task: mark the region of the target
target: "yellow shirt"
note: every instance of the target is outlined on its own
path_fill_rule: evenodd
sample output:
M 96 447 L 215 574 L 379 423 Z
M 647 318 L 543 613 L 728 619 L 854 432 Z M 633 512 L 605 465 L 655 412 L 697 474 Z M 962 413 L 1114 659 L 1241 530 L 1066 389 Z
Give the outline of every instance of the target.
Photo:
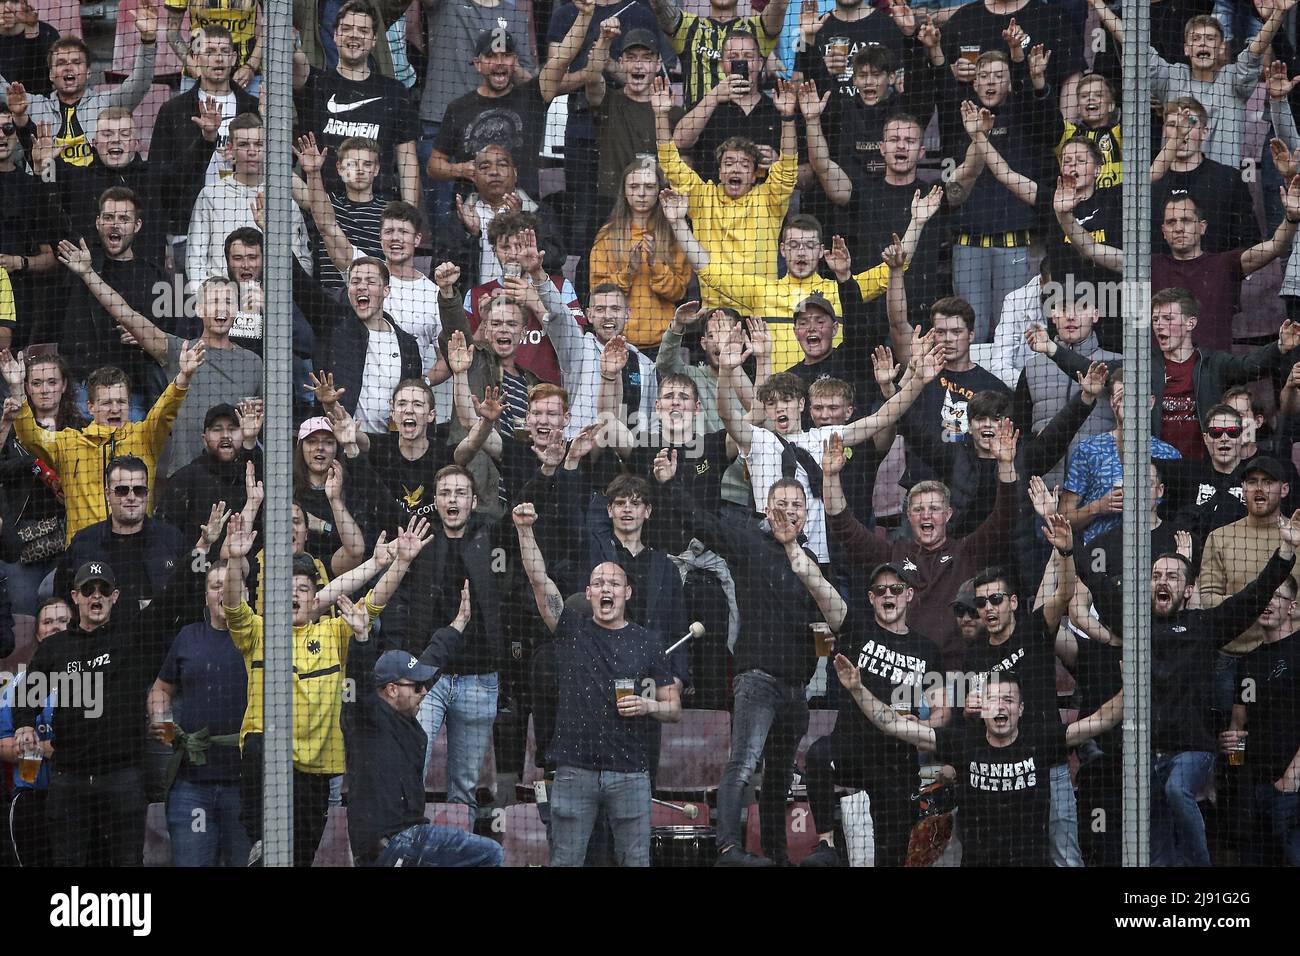
M 783 154 L 769 169 L 766 178 L 737 200 L 728 197 L 720 184 L 703 180 L 682 160 L 675 143 L 669 142 L 658 145 L 658 158 L 665 175 L 673 189 L 687 196 L 695 235 L 709 254 L 712 268 L 718 272 L 741 272 L 771 280 L 776 280 L 777 254 L 781 228 L 797 178 L 797 159 Z M 702 305 L 707 309 L 727 304 L 701 274 Z
M 16 310 L 11 281 L 6 269 L 0 268 L 0 322 L 8 325 L 12 329 L 16 322 Z
M 762 317 L 767 321 L 773 344 L 772 368 L 778 371 L 787 369 L 803 360 L 804 354 L 793 332 L 793 313 L 798 303 L 816 291 L 828 299 L 842 320 L 837 281 L 815 273 L 800 281 L 789 274 L 775 280 L 752 274 L 729 272 L 717 269 L 712 261 L 709 266 L 699 273 L 701 289 L 707 282 L 718 291 L 719 305 L 733 308 L 745 315 Z M 869 301 L 883 294 L 887 287 L 889 267 L 883 263 L 854 276 L 864 299 Z M 839 345 L 842 340 L 842 328 L 837 330 L 833 345 Z
M 629 250 L 649 231 L 632 225 L 629 230 L 626 250 L 621 249 L 608 232 L 600 234 L 591 248 L 589 286 L 593 289 L 603 283 L 611 283 L 618 286 L 628 298 L 629 318 L 623 334 L 630 343 L 640 348 L 654 348 L 658 346 L 679 302 L 684 296 L 692 271 L 684 252 L 673 242 L 670 248 L 655 250 L 654 264 L 647 266 L 643 259 L 637 272 L 628 272 Z
M 235 67 L 246 63 L 254 48 L 256 38 L 257 0 L 202 0 L 196 3 L 189 0 L 166 0 L 165 6 L 170 10 L 184 11 L 188 9 L 191 35 L 200 28 L 212 25 L 224 26 L 230 33 L 235 54 Z
M 169 384 L 143 421 L 127 423 L 115 429 L 93 422 L 82 430 L 67 428 L 55 432 L 44 429 L 35 420 L 29 404 L 25 402 L 13 424 L 18 439 L 27 450 L 46 461 L 59 475 L 64 496 L 69 544 L 76 531 L 109 518 L 104 491 L 104 467 L 115 457 L 134 454 L 148 465 L 151 491 L 148 512 L 153 510 L 152 494 L 157 460 L 168 440 L 177 414 L 188 391 L 179 389 L 174 382 Z
M 312 624 L 293 628 L 293 751 L 295 768 L 301 772 L 333 775 L 345 772 L 345 751 L 340 719 L 348 650 L 352 634 L 350 627 L 342 618 L 323 617 Z M 247 674 L 247 707 L 240 733 L 241 746 L 248 733 L 264 733 L 263 683 L 264 645 L 263 618 L 252 611 L 246 600 L 237 607 L 224 609 L 231 639 L 244 657 Z M 365 606 L 372 623 L 384 609 L 372 604 L 368 593 Z
M 1100 188 L 1120 185 L 1122 181 L 1122 138 L 1119 124 L 1099 130 L 1065 121 L 1062 136 L 1055 151 L 1058 160 L 1065 143 L 1075 135 L 1083 136 L 1096 144 L 1103 156 L 1103 163 L 1098 173 L 1095 187 Z

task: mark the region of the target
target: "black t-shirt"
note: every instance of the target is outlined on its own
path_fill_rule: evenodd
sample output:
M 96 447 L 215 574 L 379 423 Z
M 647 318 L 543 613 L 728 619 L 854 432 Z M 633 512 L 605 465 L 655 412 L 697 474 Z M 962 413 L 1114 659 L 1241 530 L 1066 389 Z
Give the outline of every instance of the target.
M 1118 285 L 1120 273 L 1099 266 L 1083 256 L 1067 241 L 1053 210 L 1053 199 L 1057 183 L 1055 177 L 1045 177 L 1038 185 L 1036 208 L 1043 228 L 1047 259 L 1053 282 L 1069 288 L 1067 276 L 1072 275 L 1076 290 L 1083 283 L 1109 283 Z M 1080 202 L 1073 213 L 1080 226 L 1098 242 L 1116 248 L 1123 248 L 1121 187 L 1096 188 L 1091 196 Z M 1105 310 L 1107 299 L 1116 297 L 1100 296 L 1096 299 L 1104 317 L 1111 314 Z M 1098 328 L 1099 333 L 1107 324 L 1103 322 Z
M 130 379 L 132 391 L 149 395 L 159 365 L 140 346 L 122 343 L 120 326 L 90 294 L 80 279 L 69 277 L 71 305 L 65 317 L 64 340 L 79 347 L 66 349 L 73 371 L 80 377 L 105 364 L 121 368 Z M 166 276 L 156 264 L 138 257 L 126 261 L 104 260 L 99 275 L 138 313 L 147 317 L 166 332 L 174 331 L 169 316 L 159 314 L 155 304 L 167 299 L 158 295 L 159 283 L 166 287 Z
M 960 7 L 944 26 L 942 32 L 942 48 L 949 64 L 959 59 L 963 47 L 978 47 L 980 53 L 995 50 L 1005 53 L 1008 49 L 1001 33 L 1014 19 L 1027 36 L 1025 51 L 1040 43 L 1052 53 L 1047 69 L 1047 81 L 1056 91 L 1061 89 L 1065 78 L 1083 70 L 1082 23 L 1074 22 L 1063 5 L 1042 0 L 1031 0 L 1028 4 L 1016 12 L 1008 14 L 992 14 L 982 2 L 970 2 Z
M 370 469 L 380 482 L 382 493 L 376 496 L 379 526 L 391 530 L 399 523 L 403 527 L 412 516 L 423 516 L 434 521 L 434 478 L 441 468 L 452 462 L 452 452 L 447 443 L 448 426 L 444 424 L 429 429 L 429 447 L 421 457 L 412 462 L 402 454 L 398 435 L 394 432 L 370 436 L 370 449 L 368 455 Z
M 1246 728 L 1248 732 L 1246 765 L 1251 779 L 1257 783 L 1271 783 L 1280 778 L 1300 748 L 1300 639 L 1293 634 L 1277 642 L 1263 644 L 1242 658 L 1238 665 L 1238 703 L 1246 704 L 1248 713 Z
M 1123 650 L 1121 646 L 1104 644 L 1098 641 L 1076 635 L 1077 651 L 1075 675 L 1079 696 L 1079 713 L 1084 716 L 1092 714 L 1122 689 L 1121 659 Z M 1093 738 L 1101 749 L 1109 754 L 1118 753 L 1122 746 L 1123 734 L 1122 725 Z
M 1169 171 L 1151 187 L 1151 205 L 1153 222 L 1152 251 L 1167 251 L 1161 227 L 1165 205 L 1169 198 L 1180 193 L 1190 195 L 1205 215 L 1207 226 L 1201 242 L 1202 251 L 1209 253 L 1227 252 L 1256 244 L 1261 238 L 1248 188 L 1240 171 L 1206 158 L 1193 170 L 1185 172 Z
M 1041 609 L 1019 616 L 1016 628 L 1007 641 L 996 646 L 983 639 L 968 646 L 965 661 L 965 668 L 972 673 L 1011 672 L 1020 680 L 1021 698 L 1025 706 L 1024 719 L 1050 723 L 1059 723 L 1056 693 L 1055 646 L 1056 630 L 1048 628 Z
M 349 80 L 337 72 L 313 69 L 305 85 L 295 97 L 301 129 L 315 133 L 319 148 L 331 148 L 323 172 L 327 189 L 340 191 L 343 187 L 334 165 L 338 146 L 347 138 L 362 137 L 376 140 L 380 146 L 381 171 L 375 182 L 375 191 L 400 195 L 396 163 L 396 147 L 400 144 L 415 142 L 419 133 L 416 105 L 405 87 L 397 81 L 373 70 L 365 80 Z
M 898 429 L 905 439 L 912 433 L 923 435 L 920 441 L 960 442 L 968 431 L 967 410 L 968 401 L 981 391 L 993 391 L 1009 395 L 1011 390 L 996 376 L 977 364 L 970 369 L 959 372 L 942 371 L 938 377 L 923 388 L 917 399 L 902 417 Z M 933 478 L 947 480 L 942 476 L 938 476 L 915 455 L 909 455 L 903 485 L 908 488 L 917 481 Z
M 40 254 L 39 244 L 57 241 L 57 226 L 53 193 L 44 182 L 23 171 L 0 172 L 0 254 L 34 256 Z
M 820 93 L 824 93 L 829 89 L 837 89 L 844 101 L 855 98 L 857 93 L 852 81 L 852 60 L 856 54 L 870 46 L 884 46 L 892 53 L 896 70 L 902 68 L 905 38 L 894 22 L 887 9 L 877 9 L 862 19 L 850 22 L 842 21 L 832 12 L 810 45 L 796 56 L 794 69 L 815 82 Z M 848 65 L 845 73 L 832 77 L 826 69 L 825 60 L 833 38 L 846 38 L 849 42 Z
M 678 464 L 672 483 L 692 497 L 696 507 L 715 516 L 720 510 L 722 478 L 731 461 L 727 456 L 727 435 L 724 429 L 702 435 L 697 442 L 682 445 L 660 444 L 636 445 L 623 461 L 630 473 L 647 479 L 657 487 L 653 474 L 653 462 L 661 448 L 677 448 Z M 688 544 L 693 535 L 684 515 L 679 515 L 681 520 L 666 524 L 657 513 L 645 528 L 646 544 L 672 554 L 679 554 Z
M 566 608 L 555 630 L 555 670 L 558 688 L 555 734 L 548 753 L 557 766 L 630 773 L 648 771 L 654 717 L 621 717 L 616 708 L 615 680 L 632 679 L 635 692 L 653 699 L 656 688 L 672 684 L 664 655 L 664 640 L 632 622 L 615 631 L 600 626 L 588 615 Z
M 1019 724 L 1017 737 L 1008 746 L 994 747 L 988 741 L 983 722 L 973 728 L 944 728 L 936 731 L 937 758 L 957 771 L 963 847 L 962 866 L 1046 866 L 1049 862 L 1048 824 L 1050 807 L 1050 768 L 1066 758 L 1065 728 L 1056 719 L 1049 723 L 1034 722 L 1026 711 Z
M 1092 539 L 1087 545 L 1076 544 L 1076 560 L 1089 578 L 1095 576 L 1112 581 L 1117 588 L 1121 587 L 1124 551 L 1122 526 L 1118 526 Z M 1164 519 L 1151 533 L 1151 553 L 1153 557 L 1176 550 L 1176 525 Z M 1200 558 L 1199 553 L 1194 555 L 1198 564 Z
M 29 39 L 22 30 L 15 36 L 0 36 L 0 73 L 10 83 L 21 83 L 29 94 L 49 95 L 52 89 L 49 77 L 48 50 L 60 37 L 59 31 L 49 23 L 41 21 L 38 27 L 38 36 Z
M 901 701 L 910 704 L 912 713 L 917 714 L 928 683 L 932 684 L 943 671 L 939 650 L 933 642 L 913 631 L 899 634 L 881 628 L 870 611 L 850 611 L 841 630 L 842 653 L 857 665 L 863 685 L 879 700 L 892 706 L 897 691 Z M 849 694 L 841 694 L 835 732 L 842 769 L 866 786 L 882 774 L 894 776 L 915 770 L 916 762 L 915 748 L 879 731 L 867 718 Z
M 518 186 L 534 198 L 538 195 L 538 163 L 545 130 L 546 108 L 537 81 L 533 80 L 501 97 L 483 97 L 475 89 L 449 104 L 433 147 L 455 162 L 468 162 L 486 145 L 493 144 L 505 147 L 510 152 L 518 172 Z

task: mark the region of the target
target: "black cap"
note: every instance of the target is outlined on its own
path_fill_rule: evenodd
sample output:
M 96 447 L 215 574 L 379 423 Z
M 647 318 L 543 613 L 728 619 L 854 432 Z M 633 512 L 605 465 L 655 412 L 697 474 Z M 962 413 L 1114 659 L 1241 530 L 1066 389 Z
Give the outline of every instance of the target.
M 834 321 L 838 321 L 838 317 L 834 307 L 827 297 L 819 292 L 814 292 L 799 302 L 794 311 L 794 316 L 797 317 L 809 308 L 816 308 L 827 314 Z
M 490 52 L 505 53 L 516 53 L 516 44 L 513 35 L 501 26 L 481 31 L 476 38 L 474 49 L 475 56 L 482 56 Z
M 962 605 L 972 608 L 974 607 L 974 578 L 970 578 L 963 582 L 957 591 L 949 606 Z
M 892 572 L 902 581 L 911 587 L 911 583 L 899 566 L 891 562 L 887 562 L 877 565 L 871 572 L 868 579 L 868 584 L 872 584 L 880 575 L 886 572 Z
M 117 589 L 115 578 L 111 568 L 105 561 L 85 561 L 78 567 L 72 583 L 73 589 L 79 589 L 85 584 L 92 581 L 103 581 L 113 590 Z
M 622 39 L 619 50 L 619 55 L 635 48 L 645 48 L 657 54 L 659 50 L 656 38 L 652 32 L 643 28 L 637 28 L 629 31 Z
M 208 430 L 219 420 L 225 418 L 238 426 L 239 420 L 235 407 L 229 403 L 220 403 L 210 407 L 205 414 L 203 425 L 203 430 Z
M 1259 471 L 1280 482 L 1286 481 L 1287 475 L 1281 463 L 1275 458 L 1264 455 L 1257 455 L 1246 463 L 1242 472 L 1243 478 L 1252 472 Z

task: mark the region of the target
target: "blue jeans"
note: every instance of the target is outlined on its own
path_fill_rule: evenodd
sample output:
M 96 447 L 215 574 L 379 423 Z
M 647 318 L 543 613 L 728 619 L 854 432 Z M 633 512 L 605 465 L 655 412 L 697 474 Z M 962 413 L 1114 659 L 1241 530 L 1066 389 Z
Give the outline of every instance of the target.
M 1246 861 L 1252 865 L 1275 865 L 1278 855 L 1286 866 L 1300 866 L 1300 793 L 1281 793 L 1270 783 L 1254 784 L 1251 789 L 1251 810 L 1254 826 L 1246 842 L 1248 849 Z
M 422 126 L 422 133 L 417 143 L 417 156 L 419 161 L 424 205 L 423 212 L 426 218 L 426 235 L 431 236 L 441 231 L 442 225 L 453 211 L 453 200 L 456 185 L 455 181 L 435 181 L 428 176 L 427 170 L 428 162 L 441 127 L 441 122 L 423 121 Z
M 952 248 L 952 265 L 954 290 L 957 295 L 967 300 L 974 309 L 976 320 L 974 344 L 991 343 L 1006 295 L 1028 283 L 1034 275 L 1028 247 L 1004 248 L 984 248 L 954 244 Z
M 600 771 L 561 766 L 556 773 L 550 800 L 551 837 L 551 867 L 581 867 L 585 863 L 588 846 L 599 815 L 606 821 L 612 833 L 615 859 L 619 867 L 648 867 L 650 863 L 651 786 L 648 772 L 626 772 Z
M 232 784 L 193 782 L 177 779 L 167 797 L 166 816 L 174 867 L 246 866 L 251 843 L 240 820 L 240 788 L 238 783 Z
M 38 592 L 45 578 L 54 571 L 57 565 L 57 558 L 37 564 L 26 565 L 19 563 L 0 562 L 0 573 L 6 578 L 8 591 L 12 604 L 13 613 L 35 617 L 40 598 Z
M 501 867 L 504 859 L 502 847 L 494 841 L 456 828 L 425 823 L 412 826 L 393 836 L 373 865 L 377 867 Z
M 445 720 L 448 733 L 448 802 L 467 804 L 473 810 L 477 808 L 476 790 L 483 761 L 488 748 L 496 715 L 499 681 L 497 673 L 490 674 L 444 675 L 433 687 L 422 703 L 417 717 L 428 736 L 425 769 L 427 775 L 432 757 L 434 741 Z
M 1153 866 L 1211 866 L 1203 818 L 1195 797 L 1209 780 L 1214 768 L 1215 756 L 1212 752 L 1185 751 L 1174 753 L 1155 754 L 1151 787 L 1151 861 Z
M 718 794 L 717 841 L 719 848 L 741 844 L 741 802 L 745 788 L 762 758 L 766 769 L 759 801 L 762 845 L 774 861 L 782 862 L 786 854 L 785 823 L 785 797 L 790 784 L 798 744 L 808 727 L 808 712 L 803 685 L 783 684 L 771 675 L 759 670 L 750 670 L 737 675 L 733 680 L 734 700 L 730 753 Z
M 1243 46 L 1262 30 L 1263 23 L 1256 14 L 1253 4 L 1248 0 L 1215 0 L 1212 14 L 1223 28 L 1225 38 L 1231 50 L 1234 40 L 1240 41 L 1239 46 Z
M 1076 797 L 1072 786 L 1068 761 L 1053 766 L 1050 771 L 1050 783 L 1049 845 L 1051 864 L 1057 867 L 1084 867 L 1078 836 L 1078 817 Z

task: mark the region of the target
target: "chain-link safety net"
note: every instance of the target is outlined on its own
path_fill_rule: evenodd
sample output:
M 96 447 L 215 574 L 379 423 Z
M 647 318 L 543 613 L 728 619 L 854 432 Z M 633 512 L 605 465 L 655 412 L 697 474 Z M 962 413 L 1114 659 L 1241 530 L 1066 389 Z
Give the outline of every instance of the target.
M 1134 11 L 1100 0 L 984 0 L 911 6 L 886 0 L 330 0 L 2 1 L 0 11 L 0 367 L 6 386 L 0 464 L 0 756 L 8 765 L 3 859 L 13 866 L 1082 866 L 1300 864 L 1300 660 L 1294 563 L 1300 487 L 1292 452 L 1300 406 L 1297 228 L 1296 0 L 1168 0 Z

